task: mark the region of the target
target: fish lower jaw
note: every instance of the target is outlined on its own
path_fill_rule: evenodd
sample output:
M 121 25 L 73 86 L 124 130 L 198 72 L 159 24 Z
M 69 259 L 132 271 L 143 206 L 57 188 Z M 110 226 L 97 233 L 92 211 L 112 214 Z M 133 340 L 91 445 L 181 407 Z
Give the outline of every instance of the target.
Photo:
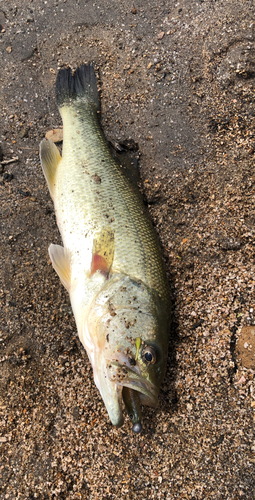
M 100 393 L 103 400 L 112 424 L 117 427 L 121 427 L 124 422 L 123 414 L 122 393 L 122 388 L 108 377 L 106 368 L 107 362 L 104 358 L 100 357 L 100 359 L 96 356 L 94 357 L 90 355 L 90 359 L 92 363 L 94 378 L 95 383 Z

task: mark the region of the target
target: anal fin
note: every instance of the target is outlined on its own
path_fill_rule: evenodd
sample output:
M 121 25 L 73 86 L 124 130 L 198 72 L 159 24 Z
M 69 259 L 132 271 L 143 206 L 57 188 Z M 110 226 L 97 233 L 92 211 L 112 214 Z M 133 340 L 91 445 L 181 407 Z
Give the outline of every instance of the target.
M 61 246 L 55 244 L 51 244 L 48 250 L 49 254 L 53 267 L 58 275 L 62 283 L 69 293 L 71 283 L 71 277 L 70 258 L 70 254 L 68 250 Z
M 46 140 L 44 138 L 40 145 L 40 158 L 43 171 L 45 177 L 47 182 L 50 193 L 52 198 L 54 197 L 54 181 L 57 168 L 58 164 L 61 159 L 61 156 L 58 149 L 54 143 L 50 139 Z

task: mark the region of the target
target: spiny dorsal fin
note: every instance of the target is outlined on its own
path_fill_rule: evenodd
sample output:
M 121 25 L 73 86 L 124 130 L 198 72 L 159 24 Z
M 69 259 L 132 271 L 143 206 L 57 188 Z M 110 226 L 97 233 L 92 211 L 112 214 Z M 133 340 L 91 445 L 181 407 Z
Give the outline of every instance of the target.
M 70 290 L 71 282 L 70 254 L 70 252 L 63 247 L 55 244 L 51 244 L 48 250 L 49 254 L 53 267 L 57 273 L 62 283 L 69 293 Z
M 58 149 L 51 139 L 47 140 L 43 139 L 43 140 L 40 144 L 40 158 L 42 167 L 48 186 L 50 193 L 52 198 L 54 198 L 54 183 L 55 175 L 59 161 L 61 160 L 61 156 Z

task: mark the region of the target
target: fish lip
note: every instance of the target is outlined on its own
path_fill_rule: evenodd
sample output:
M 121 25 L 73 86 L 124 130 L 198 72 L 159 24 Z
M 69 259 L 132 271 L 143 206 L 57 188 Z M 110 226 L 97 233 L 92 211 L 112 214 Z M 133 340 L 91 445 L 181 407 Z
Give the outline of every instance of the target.
M 157 406 L 158 400 L 158 391 L 154 384 L 148 380 L 139 373 L 133 369 L 116 361 L 110 361 L 107 366 L 107 373 L 109 380 L 114 381 L 117 385 L 130 388 L 140 393 L 144 396 L 142 400 L 143 403 L 153 407 Z

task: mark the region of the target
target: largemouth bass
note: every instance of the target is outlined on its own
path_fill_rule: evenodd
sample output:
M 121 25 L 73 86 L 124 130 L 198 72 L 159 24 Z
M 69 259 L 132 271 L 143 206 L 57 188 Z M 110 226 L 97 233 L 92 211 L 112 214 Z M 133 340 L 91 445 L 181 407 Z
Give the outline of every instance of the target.
M 133 424 L 134 432 L 141 432 L 141 404 L 156 406 L 160 386 L 166 369 L 170 309 L 168 286 L 157 240 L 138 191 L 124 174 L 121 168 L 112 156 L 98 122 L 99 101 L 96 76 L 92 65 L 82 65 L 73 75 L 70 69 L 59 70 L 56 83 L 56 97 L 63 124 L 63 144 L 62 157 L 52 140 L 43 140 L 40 145 L 41 164 L 55 208 L 57 222 L 64 246 L 50 244 L 49 253 L 53 266 L 69 293 L 79 337 L 86 350 L 93 368 L 94 379 L 103 399 L 113 426 L 123 425 L 123 401 Z

